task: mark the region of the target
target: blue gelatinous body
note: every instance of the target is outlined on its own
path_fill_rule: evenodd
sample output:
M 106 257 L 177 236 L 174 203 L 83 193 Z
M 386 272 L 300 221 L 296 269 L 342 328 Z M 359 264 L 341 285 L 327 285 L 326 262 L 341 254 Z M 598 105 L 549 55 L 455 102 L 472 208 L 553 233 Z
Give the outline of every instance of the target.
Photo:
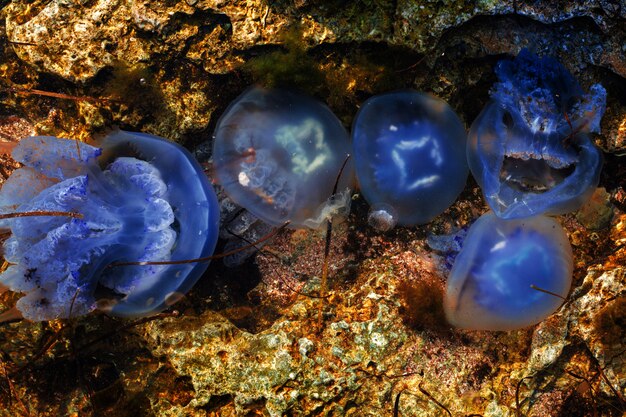
M 255 87 L 246 91 L 233 102 L 219 120 L 215 131 L 213 156 L 216 176 L 227 194 L 237 203 L 265 222 L 277 226 L 289 220 L 293 227 L 317 227 L 325 220 L 329 211 L 349 207 L 349 194 L 345 193 L 346 198 L 329 202 L 338 175 L 351 147 L 349 137 L 340 122 L 326 106 L 309 97 L 292 92 Z M 352 184 L 352 165 L 349 160 L 340 180 L 338 190 L 343 191 Z
M 448 279 L 444 306 L 448 320 L 457 327 L 481 330 L 510 330 L 525 327 L 539 322 L 555 311 L 563 302 L 559 297 L 531 288 L 531 284 L 566 298 L 571 285 L 573 265 L 572 250 L 564 230 L 555 220 L 544 216 L 538 216 L 524 219 L 504 220 L 489 212 L 478 219 L 470 229 Z
M 588 136 L 588 132 L 599 132 L 601 118 L 605 110 L 606 91 L 598 84 L 591 86 L 589 94 L 584 94 L 579 84 L 565 68 L 552 58 L 540 58 L 524 50 L 512 61 L 501 61 L 496 70 L 499 80 L 492 90 L 492 99 L 471 126 L 467 151 L 470 168 L 480 186 L 489 205 L 498 216 L 505 218 L 519 218 L 543 213 L 557 214 L 575 210 L 588 199 L 598 184 L 602 161 L 601 155 Z
M 119 316 L 141 316 L 162 310 L 188 291 L 206 269 L 207 263 L 172 265 L 127 266 L 106 268 L 112 262 L 161 261 L 191 259 L 211 255 L 217 241 L 219 209 L 215 195 L 199 164 L 180 146 L 155 136 L 118 131 L 108 136 L 103 143 L 103 150 L 81 143 L 79 152 L 75 141 L 50 137 L 30 137 L 22 140 L 13 152 L 14 158 L 26 165 L 13 173 L 0 191 L 0 209 L 1 213 L 43 211 L 75 212 L 81 214 L 82 218 L 42 216 L 6 219 L 0 225 L 11 229 L 12 235 L 4 244 L 5 259 L 12 264 L 0 277 L 0 283 L 15 291 L 27 293 L 16 303 L 25 318 L 37 321 L 81 315 L 99 307 Z
M 373 97 L 365 102 L 356 117 L 353 128 L 353 138 L 357 175 L 363 195 L 372 207 L 370 223 L 382 230 L 392 227 L 396 220 L 401 225 L 423 224 L 431 220 L 451 205 L 465 186 L 468 170 L 465 151 L 466 135 L 463 125 L 455 113 L 446 102 L 430 95 L 408 90 L 389 93 Z

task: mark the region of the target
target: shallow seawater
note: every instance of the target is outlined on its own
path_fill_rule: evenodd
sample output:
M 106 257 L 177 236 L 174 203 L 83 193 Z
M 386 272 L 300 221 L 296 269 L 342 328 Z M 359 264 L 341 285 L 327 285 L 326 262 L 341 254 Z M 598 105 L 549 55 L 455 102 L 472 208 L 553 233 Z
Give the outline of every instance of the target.
M 255 82 L 259 70 L 276 82 L 288 81 L 329 106 L 348 131 L 360 106 L 371 96 L 402 88 L 413 88 L 445 98 L 467 129 L 488 101 L 497 61 L 516 56 L 520 44 L 536 45 L 539 55 L 555 55 L 586 87 L 601 81 L 609 93 L 602 133 L 590 139 L 602 148 L 605 164 L 598 184 L 606 189 L 579 211 L 554 216 L 573 247 L 573 283 L 565 303 L 541 323 L 513 331 L 478 331 L 453 328 L 446 319 L 444 304 L 447 280 L 466 232 L 488 209 L 478 184 L 470 177 L 454 204 L 425 224 L 379 232 L 368 225 L 369 205 L 360 190 L 355 190 L 349 215 L 333 223 L 329 240 L 325 230 L 282 230 L 260 248 L 223 260 L 213 260 L 195 286 L 175 304 L 158 315 L 135 320 L 95 314 L 43 322 L 14 321 L 0 324 L 0 416 L 168 416 L 317 416 L 434 416 L 438 415 L 621 416 L 624 412 L 626 358 L 624 354 L 626 205 L 623 133 L 626 84 L 619 32 L 625 18 L 604 2 L 586 11 L 571 5 L 519 4 L 515 15 L 505 6 L 449 4 L 416 8 L 401 2 L 232 2 L 210 8 L 206 2 L 126 2 L 115 7 L 109 2 L 6 2 L 0 6 L 0 141 L 11 141 L 35 133 L 85 139 L 105 133 L 111 126 L 157 134 L 179 142 L 194 153 L 211 179 L 212 132 L 228 104 Z M 498 173 L 520 190 L 540 194 L 563 183 L 571 171 L 514 157 Z M 216 254 L 244 246 L 268 233 L 247 211 L 223 201 L 223 219 Z M 8 86 L 115 101 L 89 101 L 7 92 Z M 20 295 L 6 291 L 0 295 L 0 312 L 14 306 Z M 0 155 L 0 183 L 17 164 Z M 300 21 L 301 30 L 285 40 L 284 28 Z

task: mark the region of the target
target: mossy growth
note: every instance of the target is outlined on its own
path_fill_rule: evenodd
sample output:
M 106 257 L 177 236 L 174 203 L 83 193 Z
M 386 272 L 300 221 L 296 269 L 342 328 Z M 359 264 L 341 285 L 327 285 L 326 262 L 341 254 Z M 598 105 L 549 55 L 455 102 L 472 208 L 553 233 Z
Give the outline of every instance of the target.
M 590 230 L 601 230 L 609 227 L 613 214 L 613 210 L 610 201 L 611 196 L 604 187 L 601 187 L 596 189 L 591 197 L 581 208 L 576 214 L 576 219 L 586 228 Z
M 402 304 L 400 312 L 406 325 L 417 330 L 428 329 L 435 330 L 443 328 L 446 324 L 445 314 L 443 308 L 443 290 L 431 280 L 425 279 L 402 281 L 397 288 L 397 293 Z
M 157 114 L 165 109 L 163 97 L 161 90 L 158 86 L 155 75 L 149 67 L 141 65 L 136 65 L 132 66 L 122 61 L 117 61 L 110 69 L 108 78 L 104 84 L 103 96 L 107 98 L 120 102 L 137 111 L 143 114 Z
M 626 298 L 622 297 L 615 300 L 603 308 L 596 317 L 594 321 L 594 326 L 602 344 L 607 348 L 620 346 L 626 338 Z
M 337 53 L 341 58 L 338 62 L 331 56 L 324 61 L 321 66 L 325 75 L 325 94 L 327 102 L 337 113 L 338 117 L 346 123 L 350 123 L 359 105 L 369 96 L 404 87 L 405 83 L 391 70 L 389 65 L 372 61 L 372 52 L 357 51 L 346 54 Z
M 312 94 L 324 83 L 324 76 L 318 63 L 307 53 L 307 49 L 303 39 L 301 28 L 297 25 L 285 31 L 281 37 L 281 49 L 249 59 L 244 66 L 244 70 L 250 73 L 254 81 L 266 87 L 294 87 Z
M 374 44 L 365 46 L 362 51 L 360 45 L 348 45 L 331 47 L 321 46 L 308 49 L 301 26 L 295 25 L 282 34 L 280 49 L 249 59 L 243 69 L 251 74 L 253 81 L 267 87 L 294 88 L 324 99 L 335 112 L 338 108 L 350 106 L 350 113 L 354 113 L 354 106 L 366 96 L 403 87 L 406 83 L 391 69 L 398 59 L 397 54 L 390 53 L 384 48 L 378 48 Z M 404 59 L 399 65 L 405 65 Z

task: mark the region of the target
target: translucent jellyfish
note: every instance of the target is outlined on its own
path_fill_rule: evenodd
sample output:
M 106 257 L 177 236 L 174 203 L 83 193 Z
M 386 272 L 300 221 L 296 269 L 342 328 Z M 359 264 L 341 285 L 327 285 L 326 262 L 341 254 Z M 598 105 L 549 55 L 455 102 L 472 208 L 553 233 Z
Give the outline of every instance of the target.
M 309 97 L 285 90 L 271 90 L 253 86 L 233 102 L 219 120 L 215 131 L 213 156 L 215 171 L 218 180 L 232 200 L 266 223 L 277 226 L 289 220 L 292 227 L 317 227 L 332 214 L 349 210 L 350 196 L 345 190 L 352 185 L 353 170 L 350 160 L 342 173 L 338 189 L 340 198 L 331 198 L 335 183 L 351 147 L 349 137 L 340 122 L 326 106 Z
M 489 212 L 478 219 L 470 229 L 448 279 L 444 305 L 448 321 L 457 327 L 480 330 L 511 330 L 526 327 L 542 321 L 560 307 L 563 301 L 559 296 L 566 297 L 571 286 L 573 266 L 572 250 L 564 230 L 555 220 L 544 216 L 538 216 L 524 219 L 504 220 Z
M 371 206 L 369 223 L 380 230 L 387 230 L 398 224 L 405 226 L 427 223 L 441 213 L 453 203 L 465 186 L 468 173 L 466 154 L 466 133 L 461 121 L 446 102 L 430 95 L 408 90 L 384 94 L 371 98 L 364 103 L 355 119 L 352 133 L 354 146 L 356 171 L 362 194 Z
M 228 267 L 235 267 L 241 265 L 265 245 L 267 241 L 258 241 L 274 231 L 274 227 L 260 220 L 250 212 L 235 203 L 226 194 L 220 186 L 216 184 L 215 187 L 220 208 L 220 218 L 219 237 L 224 240 L 223 253 L 233 253 L 222 258 L 224 265 Z M 243 249 L 253 242 L 256 242 L 254 246 Z
M 25 165 L 13 173 L 0 191 L 0 213 L 39 212 L 76 212 L 76 217 L 58 216 L 37 216 L 1 220 L 0 227 L 9 228 L 12 235 L 4 243 L 4 258 L 11 264 L 0 276 L 0 284 L 14 291 L 25 293 L 16 306 L 25 318 L 35 321 L 63 318 L 85 314 L 99 307 L 119 316 L 140 316 L 163 310 L 191 288 L 207 267 L 207 263 L 188 263 L 176 265 L 130 265 L 108 268 L 111 263 L 124 262 L 185 260 L 212 255 L 217 239 L 219 212 L 215 195 L 201 168 L 185 149 L 162 138 L 144 134 L 116 131 L 105 139 L 101 149 L 70 140 L 51 137 L 29 137 L 20 141 L 13 151 L 13 157 Z
M 523 50 L 513 61 L 501 61 L 495 70 L 500 80 L 491 91 L 492 99 L 471 126 L 467 151 L 470 169 L 479 184 L 490 207 L 499 216 L 505 218 L 519 218 L 543 213 L 558 214 L 576 210 L 589 198 L 597 186 L 602 164 L 601 155 L 589 138 L 588 132 L 599 132 L 601 119 L 605 109 L 606 92 L 600 84 L 592 85 L 589 94 L 584 94 L 579 84 L 564 67 L 552 58 L 540 58 Z

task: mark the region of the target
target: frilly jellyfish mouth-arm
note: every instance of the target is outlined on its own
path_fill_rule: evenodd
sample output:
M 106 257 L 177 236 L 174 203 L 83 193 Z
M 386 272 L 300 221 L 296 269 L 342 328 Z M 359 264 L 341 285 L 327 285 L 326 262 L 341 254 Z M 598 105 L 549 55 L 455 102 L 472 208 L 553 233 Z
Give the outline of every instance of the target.
M 519 218 L 543 213 L 559 214 L 575 210 L 591 195 L 598 183 L 602 162 L 602 155 L 589 138 L 588 132 L 599 132 L 601 118 L 605 110 L 606 91 L 599 85 L 591 86 L 589 94 L 584 94 L 578 83 L 564 67 L 552 58 L 539 58 L 523 50 L 514 61 L 500 61 L 496 70 L 499 80 L 492 90 L 492 100 L 473 123 L 470 131 L 467 152 L 470 169 L 482 189 L 488 204 L 497 215 L 506 218 Z
M 544 216 L 538 216 L 524 219 L 504 220 L 489 212 L 478 219 L 470 228 L 448 278 L 444 307 L 449 322 L 458 327 L 477 330 L 514 330 L 538 323 L 558 309 L 567 295 L 571 286 L 573 266 L 572 250 L 564 230 L 555 220 Z
M 9 178 L 0 192 L 0 209 L 2 213 L 55 211 L 79 213 L 79 218 L 45 216 L 2 220 L 2 226 L 10 228 L 12 235 L 4 244 L 4 257 L 12 265 L 0 275 L 0 282 L 12 290 L 27 293 L 16 304 L 24 317 L 36 321 L 82 315 L 98 307 L 120 316 L 141 316 L 162 310 L 190 289 L 207 267 L 207 263 L 108 267 L 113 262 L 162 261 L 199 258 L 212 254 L 216 242 L 219 212 L 215 195 L 200 167 L 183 147 L 155 136 L 118 131 L 108 136 L 102 144 L 103 156 L 98 148 L 69 140 L 50 137 L 32 137 L 21 140 L 12 155 L 25 165 Z
M 323 104 L 309 97 L 289 91 L 253 87 L 242 94 L 229 106 L 218 122 L 214 136 L 213 158 L 217 179 L 228 195 L 234 202 L 252 212 L 256 217 L 269 224 L 277 226 L 290 220 L 290 227 L 306 227 L 317 228 L 333 213 L 349 207 L 350 198 L 330 199 L 335 182 L 351 146 L 348 134 L 334 114 Z M 341 177 L 338 190 L 342 191 L 352 186 L 352 164 L 350 160 Z
M 362 193 L 371 206 L 370 224 L 380 230 L 388 230 L 397 223 L 405 226 L 427 223 L 453 204 L 465 185 L 468 173 L 466 154 L 466 132 L 459 118 L 446 102 L 430 95 L 408 90 L 383 94 L 367 99 L 356 116 L 352 132 L 357 176 Z

